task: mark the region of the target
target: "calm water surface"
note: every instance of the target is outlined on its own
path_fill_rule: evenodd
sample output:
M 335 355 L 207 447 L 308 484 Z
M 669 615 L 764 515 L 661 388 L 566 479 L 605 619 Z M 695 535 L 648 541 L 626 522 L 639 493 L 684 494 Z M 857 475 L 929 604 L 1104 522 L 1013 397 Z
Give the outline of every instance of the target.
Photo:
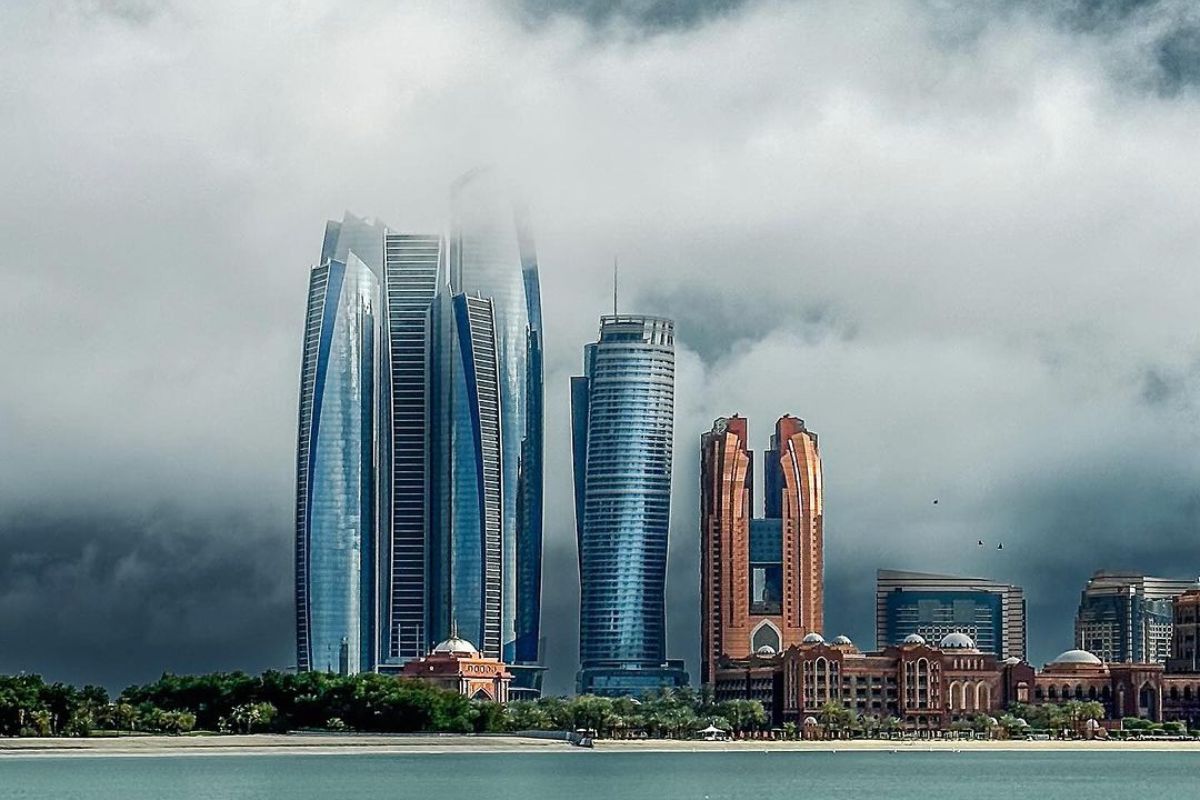
M 1101 800 L 1123 798 L 1180 800 L 1200 797 L 1200 753 L 1125 752 L 967 753 L 595 753 L 572 751 L 564 753 L 392 755 L 307 755 L 51 758 L 0 758 L 0 799 L 115 800 L 190 798 L 197 800 L 333 800 L 337 798 L 419 798 L 431 800 L 573 800 L 655 798 L 666 800 L 745 798 L 749 800 L 926 800 L 934 798 L 985 800 Z

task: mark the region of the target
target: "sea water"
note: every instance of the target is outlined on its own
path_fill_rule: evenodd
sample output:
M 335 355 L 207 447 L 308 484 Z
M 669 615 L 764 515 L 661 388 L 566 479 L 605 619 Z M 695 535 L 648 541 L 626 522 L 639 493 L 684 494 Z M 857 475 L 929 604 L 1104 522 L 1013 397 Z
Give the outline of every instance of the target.
M 0 756 L 0 800 L 161 800 L 169 798 L 200 800 L 326 800 L 354 799 L 491 800 L 693 800 L 739 798 L 750 800 L 928 800 L 934 798 L 977 800 L 1148 800 L 1200 798 L 1200 752 L 1079 752 L 1048 749 L 1044 752 L 670 752 L 666 753 L 582 751 L 507 753 L 163 756 L 133 757 Z

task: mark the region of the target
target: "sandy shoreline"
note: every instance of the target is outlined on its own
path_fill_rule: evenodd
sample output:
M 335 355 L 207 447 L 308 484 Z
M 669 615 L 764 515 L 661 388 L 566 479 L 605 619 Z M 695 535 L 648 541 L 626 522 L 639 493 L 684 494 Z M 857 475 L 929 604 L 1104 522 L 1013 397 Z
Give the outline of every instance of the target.
M 442 753 L 576 753 L 581 755 L 610 753 L 801 752 L 1026 752 L 1055 751 L 1200 752 L 1200 742 L 972 741 L 880 741 L 870 740 L 774 742 L 768 741 L 712 742 L 665 740 L 625 741 L 600 741 L 593 750 L 573 747 L 561 741 L 509 736 L 414 735 L 396 736 L 374 735 L 267 734 L 242 736 L 136 736 L 112 738 L 0 739 L 0 757 L 59 757 L 172 756 L 300 754 L 309 755 L 369 754 L 418 755 Z

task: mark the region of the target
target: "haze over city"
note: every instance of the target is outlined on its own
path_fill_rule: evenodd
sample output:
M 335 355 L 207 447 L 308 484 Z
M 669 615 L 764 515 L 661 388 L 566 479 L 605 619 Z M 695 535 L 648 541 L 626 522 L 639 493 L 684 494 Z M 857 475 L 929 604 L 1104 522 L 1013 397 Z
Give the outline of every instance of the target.
M 874 570 L 883 567 L 975 574 L 1023 585 L 1029 605 L 1030 660 L 1038 664 L 1071 645 L 1073 608 L 1087 576 L 1101 567 L 1195 578 L 1200 512 L 1197 208 L 1200 203 L 1200 16 L 1188 2 L 1026 3 L 881 2 L 836 6 L 803 2 L 645 3 L 315 3 L 251 10 L 238 3 L 126 2 L 14 4 L 0 11 L 0 63 L 10 78 L 0 102 L 12 124 L 0 128 L 6 193 L 0 231 L 8 256 L 0 302 L 0 448 L 0 670 L 121 686 L 168 670 L 263 669 L 294 664 L 292 569 L 296 395 L 307 270 L 320 254 L 322 224 L 348 210 L 415 231 L 442 229 L 450 180 L 478 164 L 497 164 L 525 184 L 539 253 L 546 332 L 545 630 L 549 692 L 573 686 L 578 616 L 567 388 L 611 298 L 611 258 L 621 257 L 621 308 L 676 319 L 676 437 L 667 611 L 669 652 L 695 670 L 698 648 L 697 444 L 716 416 L 749 416 L 751 444 L 761 452 L 775 417 L 792 412 L 819 431 L 824 465 L 826 633 L 872 641 Z

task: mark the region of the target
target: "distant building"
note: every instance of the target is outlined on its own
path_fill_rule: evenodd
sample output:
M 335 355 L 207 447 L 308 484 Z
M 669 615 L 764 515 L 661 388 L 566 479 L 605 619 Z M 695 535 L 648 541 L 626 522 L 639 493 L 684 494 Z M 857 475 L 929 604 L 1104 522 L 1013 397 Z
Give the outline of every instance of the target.
M 580 580 L 580 668 L 577 681 L 578 692 L 610 695 L 641 694 L 662 687 L 686 685 L 687 677 L 680 664 L 665 659 L 665 586 L 671 486 L 674 401 L 674 324 L 670 320 L 634 315 L 603 316 L 598 340 L 584 348 L 584 376 L 572 378 L 571 389 L 576 518 Z
M 474 700 L 485 700 L 503 703 L 509 700 L 509 686 L 513 677 L 501 660 L 484 656 L 469 642 L 455 635 L 439 644 L 424 658 L 407 662 L 399 673 L 401 677 L 417 679 L 460 694 Z
M 787 415 L 778 420 L 765 461 L 766 487 L 766 519 L 753 519 L 753 453 L 748 448 L 748 420 L 736 416 L 719 419 L 701 439 L 701 522 L 702 684 L 711 685 L 720 658 L 743 659 L 753 654 L 774 653 L 800 643 L 806 634 L 823 629 L 823 520 L 821 463 L 816 434 L 806 429 L 804 421 Z
M 937 641 L 953 631 L 969 635 L 981 652 L 992 653 L 1001 659 L 1026 657 L 1026 604 L 1021 587 L 985 579 L 893 570 L 878 570 L 877 575 L 876 598 L 876 642 L 878 647 L 898 646 L 914 633 L 929 641 Z
M 1075 623 L 1076 646 L 1094 654 L 1106 663 L 1165 663 L 1171 654 L 1172 610 L 1174 598 L 1197 586 L 1196 580 L 1155 578 L 1139 573 L 1113 573 L 1100 571 L 1094 574 L 1082 592 Z
M 1171 656 L 1167 662 L 1167 671 L 1173 673 L 1200 673 L 1200 589 L 1191 589 L 1176 598 L 1173 604 L 1173 622 Z

